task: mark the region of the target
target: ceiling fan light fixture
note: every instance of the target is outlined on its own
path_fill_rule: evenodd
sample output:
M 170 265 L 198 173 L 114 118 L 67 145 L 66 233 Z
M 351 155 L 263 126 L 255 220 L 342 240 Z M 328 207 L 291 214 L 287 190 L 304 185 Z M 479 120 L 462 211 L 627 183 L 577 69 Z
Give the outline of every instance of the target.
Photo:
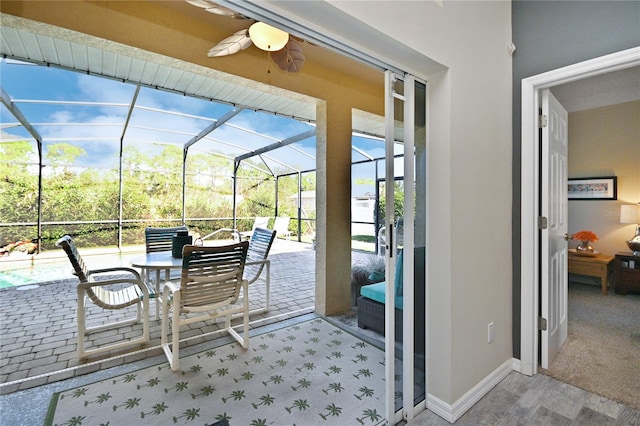
M 289 34 L 286 32 L 262 22 L 256 22 L 249 27 L 249 33 L 251 40 L 255 46 L 265 51 L 278 51 L 284 48 L 289 40 Z

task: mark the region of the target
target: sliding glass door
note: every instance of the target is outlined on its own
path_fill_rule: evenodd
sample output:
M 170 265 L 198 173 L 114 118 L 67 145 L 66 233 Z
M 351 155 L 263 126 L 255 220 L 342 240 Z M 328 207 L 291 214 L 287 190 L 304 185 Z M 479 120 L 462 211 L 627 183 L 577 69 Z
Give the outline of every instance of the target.
M 387 70 L 385 77 L 386 157 L 384 196 L 384 215 L 387 234 L 385 251 L 387 294 L 385 309 L 386 361 L 386 415 L 389 423 L 412 419 L 415 413 L 423 409 L 427 386 L 425 370 L 426 338 L 425 328 L 426 308 L 426 287 L 425 283 L 427 227 L 427 140 L 426 125 L 427 91 L 426 84 L 409 75 L 400 76 Z M 401 145 L 404 155 L 400 158 L 395 158 L 396 145 Z M 397 208 L 398 188 L 402 188 L 401 208 Z M 401 178 L 401 185 L 396 181 Z

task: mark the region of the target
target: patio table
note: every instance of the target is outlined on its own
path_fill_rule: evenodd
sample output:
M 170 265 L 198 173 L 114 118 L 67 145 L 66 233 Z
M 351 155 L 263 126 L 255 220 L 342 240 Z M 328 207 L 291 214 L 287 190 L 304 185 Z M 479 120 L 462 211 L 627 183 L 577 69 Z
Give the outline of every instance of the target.
M 132 267 L 140 268 L 143 281 L 148 282 L 149 277 L 155 272 L 155 280 L 152 280 L 155 287 L 156 301 L 156 319 L 159 319 L 160 313 L 160 306 L 159 302 L 160 294 L 160 281 L 161 271 L 165 271 L 165 281 L 170 281 L 170 270 L 180 270 L 182 267 L 182 258 L 174 258 L 171 251 L 164 251 L 162 252 L 158 252 L 148 253 L 142 256 L 134 258 L 130 262 Z

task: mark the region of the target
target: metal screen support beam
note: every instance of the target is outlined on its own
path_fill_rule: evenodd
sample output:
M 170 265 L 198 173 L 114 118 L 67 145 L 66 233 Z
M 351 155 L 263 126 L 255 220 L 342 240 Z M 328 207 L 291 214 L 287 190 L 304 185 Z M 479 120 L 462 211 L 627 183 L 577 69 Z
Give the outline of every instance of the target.
M 279 180 L 280 176 L 276 176 L 275 185 L 275 217 L 278 217 L 279 213 L 279 187 Z
M 0 100 L 2 103 L 22 125 L 36 141 L 37 145 L 39 161 L 38 187 L 37 214 L 37 254 L 41 253 L 42 218 L 42 172 L 43 168 L 42 139 L 41 135 L 37 131 L 30 123 L 18 107 L 11 101 L 10 96 L 6 93 L 4 89 L 0 87 Z
M 119 202 L 118 225 L 118 246 L 119 250 L 122 250 L 123 218 L 123 186 L 124 188 L 123 179 L 123 158 L 124 140 L 128 127 L 140 90 L 140 86 L 138 84 L 134 93 L 128 112 L 120 139 L 119 164 Z
M 237 172 L 240 165 L 240 161 L 234 160 L 233 177 L 233 195 L 232 199 L 233 203 L 233 228 L 237 230 L 237 210 L 236 212 L 237 206 Z
M 235 158 L 236 161 L 241 161 L 253 157 L 257 155 L 263 154 L 273 150 L 304 140 L 313 136 L 316 134 L 315 128 L 283 140 L 261 148 L 236 157 Z
M 188 147 L 185 147 L 183 150 L 182 176 L 182 225 L 186 225 L 186 162 L 188 154 Z
M 301 195 L 302 191 L 302 175 L 300 171 L 298 174 L 298 184 L 297 209 L 298 223 L 297 228 L 298 242 L 301 242 L 301 237 L 302 225 L 301 227 L 302 219 L 302 199 Z
M 185 143 L 184 148 L 186 149 L 200 140 L 229 120 L 245 109 L 241 108 L 234 108 L 221 117 L 215 122 L 208 126 L 195 136 Z

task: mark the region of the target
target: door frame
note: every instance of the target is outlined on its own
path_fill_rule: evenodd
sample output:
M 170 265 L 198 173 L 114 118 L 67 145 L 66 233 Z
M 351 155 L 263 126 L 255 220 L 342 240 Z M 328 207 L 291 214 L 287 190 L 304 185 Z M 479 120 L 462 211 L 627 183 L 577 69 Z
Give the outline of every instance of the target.
M 562 84 L 640 65 L 640 46 L 564 67 L 531 77 L 522 80 L 521 147 L 521 307 L 521 354 L 519 372 L 529 375 L 537 374 L 539 341 L 538 336 L 539 276 L 540 257 L 539 252 L 540 244 L 538 228 L 539 196 L 539 168 L 541 159 L 538 150 L 539 141 L 538 120 L 540 101 L 540 91 Z

